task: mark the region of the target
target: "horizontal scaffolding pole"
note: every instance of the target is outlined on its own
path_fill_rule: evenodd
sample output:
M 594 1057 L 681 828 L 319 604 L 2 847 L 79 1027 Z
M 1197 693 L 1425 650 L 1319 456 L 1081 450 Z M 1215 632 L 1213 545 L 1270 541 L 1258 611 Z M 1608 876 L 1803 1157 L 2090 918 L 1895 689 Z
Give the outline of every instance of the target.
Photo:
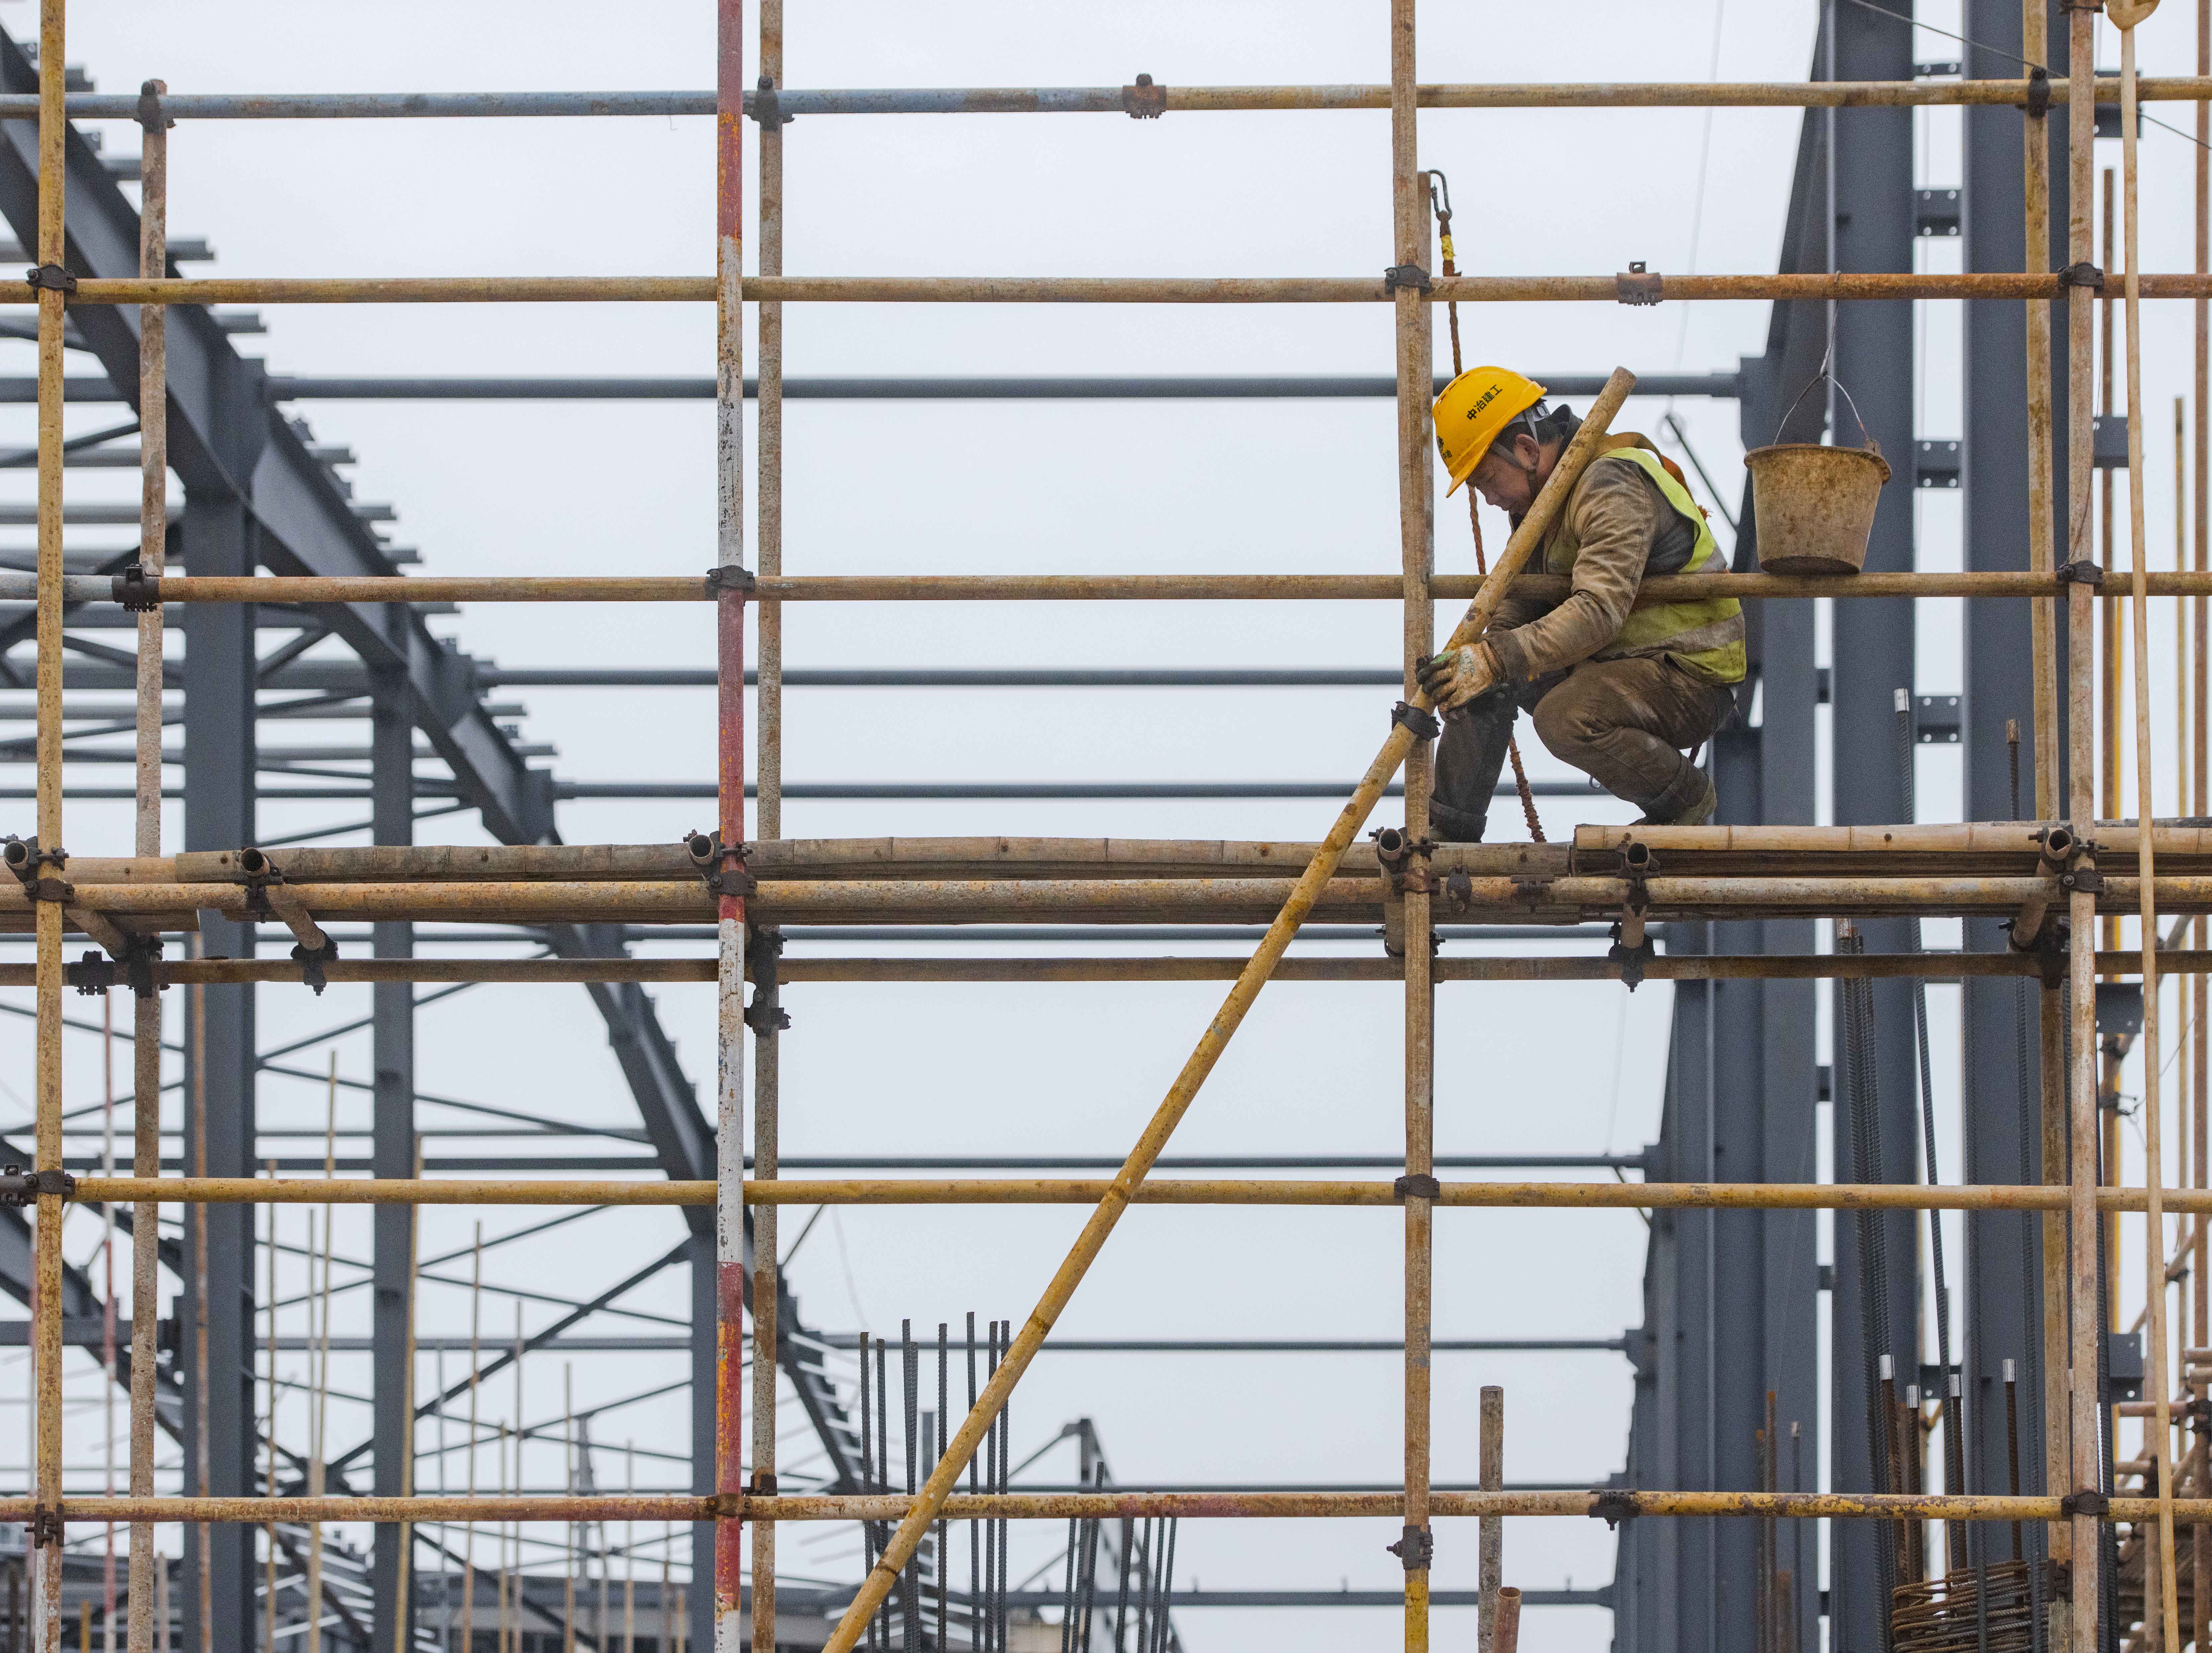
M 1822 274 L 1685 275 L 1636 272 L 1632 275 L 1453 277 L 1436 278 L 1425 291 L 1431 301 L 1656 303 L 1663 301 L 1746 301 L 2054 300 L 2064 296 L 2068 278 L 2058 274 L 1884 272 Z M 1389 303 L 1395 297 L 1380 277 L 748 277 L 743 293 L 748 301 L 805 303 L 1077 303 L 1282 304 Z M 716 299 L 714 277 L 440 277 L 81 278 L 69 296 L 73 304 L 148 305 L 550 302 L 709 303 Z M 2160 271 L 2137 277 L 2139 296 L 2153 300 L 2212 297 L 2212 277 Z
M 1159 574 L 799 575 L 757 578 L 747 588 L 754 599 L 794 602 L 1013 601 L 1403 601 L 1397 575 L 1352 574 Z M 64 599 L 70 604 L 115 603 L 140 593 L 168 604 L 279 603 L 295 605 L 384 603 L 704 603 L 715 599 L 706 576 L 166 576 L 130 586 L 116 577 L 78 574 L 63 576 Z M 1640 583 L 1636 606 L 1707 599 L 1925 598 L 2063 598 L 2070 584 L 2063 574 L 1990 570 L 1872 573 L 1828 576 L 1740 573 L 1658 575 Z M 2148 575 L 2148 594 L 2158 598 L 2212 596 L 2212 572 L 2164 571 Z M 1515 593 L 1564 599 L 1571 591 L 1568 576 L 1523 574 L 1513 579 Z M 1430 583 L 1437 599 L 1474 599 L 1488 581 L 1477 575 L 1438 575 Z M 35 575 L 0 572 L 0 600 L 31 601 Z
M 897 1521 L 915 1504 L 912 1494 L 767 1495 L 647 1494 L 270 1498 L 90 1496 L 64 1498 L 55 1513 L 64 1521 L 82 1522 L 327 1523 L 689 1522 L 726 1518 L 765 1522 Z M 2050 1522 L 2072 1514 L 2071 1499 L 2027 1496 L 1603 1490 L 1437 1491 L 1430 1509 L 1437 1517 L 1558 1516 L 1608 1519 L 1639 1516 Z M 942 1507 L 945 1519 L 1104 1519 L 1159 1516 L 1194 1518 L 1400 1518 L 1405 1504 L 1401 1492 L 1186 1492 L 1121 1490 L 1094 1492 L 955 1494 Z M 2161 1505 L 2156 1498 L 2115 1497 L 2096 1515 L 2103 1520 L 2138 1522 L 2156 1518 Z M 2173 1498 L 2169 1507 L 2177 1523 L 2212 1523 L 2212 1498 Z M 0 1497 L 0 1521 L 24 1522 L 35 1513 L 32 1498 Z
M 1387 110 L 1391 88 L 1382 84 L 1167 87 L 1143 86 L 1072 88 L 784 89 L 771 94 L 777 117 L 892 114 L 1139 113 Z M 1414 88 L 1422 108 L 1776 107 L 2027 106 L 2033 82 L 2025 80 L 1922 81 L 1437 83 Z M 718 110 L 713 91 L 618 91 L 283 94 L 165 94 L 159 106 L 170 119 L 229 120 L 550 118 L 710 117 Z M 65 111 L 72 119 L 138 120 L 141 105 L 135 95 L 75 92 L 66 94 Z M 2138 101 L 2194 101 L 2212 95 L 2212 81 L 2169 76 L 2137 80 Z M 0 94 L 0 119 L 37 120 L 39 99 L 34 94 Z M 2119 102 L 2119 78 L 2100 74 L 2093 83 L 2096 102 Z M 2069 82 L 2045 78 L 2039 94 L 2056 105 L 2069 100 Z M 745 93 L 744 114 L 761 119 L 760 94 Z
M 76 1178 L 70 1197 L 95 1203 L 592 1206 L 705 1206 L 715 1203 L 715 1183 L 705 1181 L 502 1180 L 376 1178 L 144 1178 L 86 1176 Z M 1968 1185 L 1486 1182 L 1443 1182 L 1433 1202 L 1441 1207 L 1580 1210 L 2063 1210 L 2069 1191 L 2062 1185 Z M 752 1205 L 1010 1206 L 1097 1204 L 1110 1185 L 1103 1179 L 779 1179 L 744 1182 L 744 1200 Z M 1171 1178 L 1147 1180 L 1128 1197 L 1152 1205 L 1394 1207 L 1403 1201 L 1390 1182 Z M 2094 1194 L 2099 1210 L 2130 1212 L 2145 1210 L 2146 1189 L 2104 1187 Z M 2212 1189 L 2165 1189 L 2166 1208 L 2184 1212 L 2212 1212 Z
M 1347 374 L 1215 375 L 841 376 L 793 377 L 782 380 L 785 400 L 1061 400 L 1395 398 L 1394 377 Z M 716 392 L 713 378 L 679 376 L 271 376 L 263 381 L 263 394 L 270 402 L 304 400 L 710 400 Z M 1740 374 L 1662 373 L 1639 379 L 1639 396 L 1737 398 L 1742 390 Z M 86 375 L 66 380 L 64 400 L 70 403 L 121 403 L 125 397 L 109 380 Z M 1539 374 L 1532 375 L 1554 396 L 1590 396 L 1603 387 L 1605 374 Z M 38 384 L 33 376 L 0 376 L 0 403 L 36 402 Z M 755 397 L 757 381 L 746 380 L 744 396 Z
M 1214 981 L 1235 979 L 1242 957 L 784 957 L 777 972 L 781 983 Z M 2033 978 L 2044 973 L 2040 956 L 2025 953 L 1920 953 L 1885 955 L 1660 955 L 1641 962 L 1641 979 L 1655 981 Z M 334 983 L 395 981 L 546 984 L 604 982 L 710 982 L 716 979 L 714 958 L 483 958 L 335 960 L 319 966 L 325 981 Z M 1437 981 L 1617 981 L 1625 979 L 1622 962 L 1603 955 L 1582 956 L 1438 957 L 1432 967 Z M 150 966 L 156 988 L 181 985 L 301 982 L 303 967 L 294 960 L 187 959 Z M 1399 981 L 1403 966 L 1392 957 L 1289 957 L 1280 964 L 1275 979 L 1291 981 Z M 2212 975 L 2212 951 L 2179 950 L 2159 956 L 2160 975 Z M 2097 954 L 2100 974 L 2117 979 L 2141 975 L 2141 952 L 2110 951 Z M 34 965 L 0 963 L 0 988 L 33 986 Z M 102 967 L 68 966 L 70 984 L 95 988 L 109 978 Z

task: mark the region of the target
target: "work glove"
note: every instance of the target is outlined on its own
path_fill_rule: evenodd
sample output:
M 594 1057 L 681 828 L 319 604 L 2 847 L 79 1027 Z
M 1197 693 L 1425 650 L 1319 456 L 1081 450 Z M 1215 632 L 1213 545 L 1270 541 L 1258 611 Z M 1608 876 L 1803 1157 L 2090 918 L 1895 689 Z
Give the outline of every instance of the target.
M 1456 711 L 1495 685 L 1500 679 L 1494 657 L 1486 644 L 1477 642 L 1443 651 L 1421 662 L 1415 670 L 1418 680 L 1439 710 Z

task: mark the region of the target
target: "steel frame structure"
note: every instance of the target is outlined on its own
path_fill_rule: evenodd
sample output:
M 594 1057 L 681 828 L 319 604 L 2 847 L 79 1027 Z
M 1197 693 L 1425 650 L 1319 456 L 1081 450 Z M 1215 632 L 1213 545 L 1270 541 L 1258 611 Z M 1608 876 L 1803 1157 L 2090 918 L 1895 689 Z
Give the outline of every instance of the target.
M 741 1642 L 739 1547 L 753 1521 L 756 1648 L 772 1648 L 775 1534 L 783 1521 L 863 1521 L 898 1528 L 828 1644 L 842 1653 L 934 1521 L 1325 1515 L 1398 1517 L 1408 1648 L 1427 1644 L 1434 1517 L 1733 1516 L 1835 1523 L 1833 1613 L 1860 1646 L 1873 1573 L 1856 1546 L 1882 1522 L 2037 1522 L 2075 1601 L 2096 1600 L 2114 1522 L 2160 1530 L 2166 1646 L 2174 1622 L 2174 1529 L 2212 1524 L 2212 1497 L 2178 1495 L 2167 1383 L 2166 1214 L 2209 1212 L 2198 1083 L 2196 1186 L 2164 1187 L 2154 1063 L 2142 1188 L 2099 1185 L 2094 987 L 2098 976 L 2139 974 L 2154 1051 L 2160 973 L 2212 971 L 2203 951 L 2156 952 L 2157 919 L 2212 912 L 2212 847 L 2196 827 L 2099 823 L 2085 511 L 2091 469 L 2089 162 L 2095 103 L 2212 100 L 2212 80 L 2092 76 L 2088 10 L 1974 0 L 1977 38 L 2004 36 L 2054 71 L 1953 86 L 1912 80 L 1911 54 L 1866 18 L 1829 13 L 1826 75 L 1811 85 L 1737 88 L 1422 88 L 1412 0 L 1393 0 L 1388 88 L 799 94 L 781 90 L 781 0 L 763 0 L 762 85 L 746 86 L 739 0 L 719 0 L 718 90 L 590 100 L 589 113 L 712 112 L 717 119 L 718 270 L 711 279 L 182 280 L 161 245 L 167 125 L 177 119 L 573 113 L 574 99 L 171 98 L 156 82 L 121 112 L 143 122 L 147 209 L 137 224 L 70 114 L 117 113 L 64 86 L 64 0 L 43 0 L 40 64 L 0 40 L 0 210 L 36 247 L 39 557 L 0 594 L 31 604 L 37 647 L 37 836 L 10 846 L 0 927 L 35 935 L 37 1168 L 7 1190 L 34 1207 L 35 1486 L 0 1514 L 29 1524 L 57 1648 L 67 1522 L 198 1523 L 206 1559 L 187 1573 L 187 1632 L 252 1616 L 251 1526 L 361 1519 L 379 1523 L 375 1631 L 404 1644 L 406 1522 L 507 1520 L 694 1522 L 713 1558 L 712 1635 L 721 1653 Z M 1894 501 L 1877 520 L 1868 574 L 1844 584 L 1749 572 L 1657 581 L 1672 591 L 1726 589 L 1758 613 L 1759 724 L 1730 732 L 1713 756 L 1740 827 L 1584 831 L 1571 845 L 1428 846 L 1416 660 L 1434 648 L 1433 603 L 1466 596 L 1479 627 L 1572 477 L 1562 472 L 1486 581 L 1434 574 L 1427 407 L 1436 303 L 1777 301 L 1770 352 L 1740 388 L 1764 427 L 1827 343 L 1857 382 L 1890 386 L 1870 430 L 1893 450 L 1912 435 L 1909 301 L 1962 297 L 2000 342 L 1974 359 L 2012 376 L 1969 397 L 1977 425 L 1968 569 L 1917 573 Z M 1385 302 L 1394 307 L 1403 568 L 1401 577 L 787 577 L 781 569 L 781 306 L 787 301 Z M 429 1203 L 682 1206 L 691 1221 L 696 1407 L 712 1478 L 685 1496 L 425 1497 L 407 1486 L 408 1373 L 380 1365 L 374 1495 L 252 1497 L 252 1283 L 180 1256 L 215 1363 L 188 1377 L 183 1413 L 206 1468 L 179 1498 L 151 1495 L 155 1247 L 133 1284 L 131 1495 L 83 1498 L 64 1484 L 60 1350 L 71 1304 L 59 1226 L 66 1201 L 125 1204 L 149 1235 L 163 1203 L 189 1212 L 185 1248 L 252 1256 L 251 1206 L 365 1202 L 378 1208 L 372 1276 L 380 1352 L 407 1347 L 408 1206 Z M 1406 708 L 1322 844 L 810 843 L 781 834 L 781 604 L 803 600 L 1390 599 L 1404 605 Z M 1634 1208 L 1669 1215 L 1656 1234 L 1650 1329 L 1711 1349 L 1724 1298 L 1756 1304 L 1757 1379 L 1816 1412 L 1812 1212 L 1974 1212 L 1969 1266 L 1984 1300 L 2017 1312 L 1970 1341 L 1978 1390 L 1997 1349 L 2033 1350 L 2045 1486 L 2068 1490 L 1890 1495 L 1744 1486 L 1745 1374 L 1656 1362 L 1627 1486 L 1450 1492 L 1429 1484 L 1429 1256 L 1437 1208 Z M 716 304 L 720 544 L 702 578 L 405 580 L 206 311 L 214 303 L 574 301 Z M 956 1481 L 1128 1203 L 1397 1206 L 1406 1231 L 1405 1468 L 1390 1492 L 961 1493 Z M 1091 281 L 787 277 L 781 270 L 781 117 L 802 112 L 1385 107 L 1393 113 L 1394 249 L 1389 279 Z M 1206 960 L 1015 962 L 1030 980 L 1234 976 L 1224 1008 L 1132 1157 L 1111 1180 L 799 1181 L 778 1164 L 774 948 L 780 925 L 1271 923 L 1251 963 Z M 772 1423 L 778 1370 L 798 1376 L 775 1215 L 783 1203 L 1070 1202 L 1095 1207 L 1083 1240 L 920 1492 L 781 1492 Z M 1431 277 L 1418 110 L 1454 106 L 1748 106 L 1822 111 L 1808 120 L 1784 268 L 1773 277 Z M 1626 1185 L 1440 1182 L 1431 1144 L 1435 984 L 1450 979 L 1581 979 L 1638 968 L 1617 959 L 1283 958 L 1307 918 L 1434 928 L 1436 902 L 1473 921 L 1674 925 L 1648 974 L 1694 983 L 1678 996 L 1664 1180 Z M 432 601 L 708 601 L 716 605 L 718 830 L 678 848 L 560 845 L 551 787 L 499 729 L 466 663 L 423 628 Z M 410 983 L 441 979 L 587 981 L 613 1033 L 664 1182 L 424 1179 L 416 1172 Z M 1408 1152 L 1395 1183 L 1153 1179 L 1179 1114 L 1269 976 L 1403 980 Z M 1819 975 L 1875 979 L 1885 1040 L 1869 1055 L 1891 1100 L 1909 1099 L 1906 981 L 1966 981 L 1971 1140 L 1994 1157 L 1964 1185 L 1918 1187 L 1909 1157 L 1862 1184 L 1820 1183 L 1812 1165 L 1811 985 Z M 359 656 L 374 709 L 375 848 L 363 851 L 253 848 L 258 607 L 298 605 Z M 1917 599 L 2029 598 L 2006 631 L 1971 627 L 1967 714 L 1971 811 L 1998 827 L 1916 829 L 1881 783 L 1856 793 L 1865 821 L 1809 819 L 1811 597 L 1837 602 L 1837 764 L 1877 777 Z M 291 1181 L 262 1175 L 252 1103 L 254 982 L 301 977 L 374 981 L 377 1068 L 370 1179 Z M 139 1087 L 160 1090 L 161 990 L 193 988 L 187 1176 L 142 1114 L 131 1176 L 68 1175 L 60 1088 L 62 993 L 110 977 L 136 981 Z M 112 605 L 136 627 L 138 836 L 128 857 L 63 854 L 64 623 L 76 606 Z M 64 566 L 63 366 L 72 336 L 138 411 L 147 484 L 137 567 L 73 574 Z M 2115 1497 L 2100 1443 L 2099 1212 L 2144 1210 L 2154 1379 L 2144 1496 Z M 1966 105 L 1970 120 L 2025 111 L 2017 174 L 1969 144 L 1992 206 L 1958 277 L 1911 272 L 1909 106 Z M 1754 1522 L 1635 1523 L 1615 1597 L 1639 1646 L 1731 1638 L 1718 1590 L 1650 1626 L 1652 1593 L 1742 1575 Z M 719 985 L 715 1115 L 702 1116 L 639 984 L 711 977 Z M 507 848 L 413 850 L 414 730 Z M 185 617 L 185 757 L 191 767 L 183 854 L 158 843 L 166 622 Z M 413 926 L 445 918 L 533 927 L 558 957 L 543 961 L 416 959 Z M 789 961 L 781 979 L 1006 979 L 1006 960 Z M 759 544 L 749 562 L 741 307 L 759 307 Z M 2125 263 L 2131 353 L 2142 298 L 2196 300 L 2203 400 L 2203 169 L 2197 270 L 2161 275 Z M 713 923 L 713 958 L 635 960 L 625 927 Z M 2141 686 L 2149 597 L 2189 600 L 2200 638 L 2212 572 L 2132 581 Z M 742 275 L 744 123 L 758 127 L 763 251 L 757 278 Z M 744 653 L 757 606 L 759 833 L 748 839 Z M 1966 952 L 1941 959 L 1881 927 L 1929 915 L 1969 923 Z M 1367 852 L 1350 842 L 1401 764 L 1405 829 Z M 2033 810 L 1995 808 L 2010 724 L 2029 760 Z M 1814 951 L 1814 921 L 1849 917 L 1880 945 L 1860 956 Z M 329 959 L 329 920 L 367 921 L 377 957 Z M 2092 1648 L 2099 1615 L 2054 1601 L 2050 1633 Z M 2100 915 L 2140 915 L 2140 954 L 2097 945 Z M 218 957 L 158 960 L 149 942 L 195 929 Z M 1840 1245 L 1837 1324 L 1856 1324 L 1861 1287 Z M 1911 1288 L 1873 1312 L 1917 1349 Z M 1708 1398 L 1703 1436 L 1661 1427 L 1695 1389 Z M 2033 1056 L 2001 1024 L 2033 983 Z M 744 1450 L 741 1345 L 750 1321 L 755 1431 Z M 1587 427 L 1593 439 L 1634 381 L 1607 381 Z M 131 1592 L 131 1646 L 152 1647 L 151 1601 Z M 289 931 L 295 962 L 254 958 L 260 931 Z M 64 961 L 65 933 L 89 936 L 108 965 Z M 2067 307 L 2068 358 L 2052 362 L 2049 307 Z M 2149 748 L 2141 732 L 2137 822 L 2149 823 Z M 173 536 L 164 499 L 171 468 L 187 510 Z M 1838 1460 L 1856 1466 L 1869 1444 L 1838 1427 Z

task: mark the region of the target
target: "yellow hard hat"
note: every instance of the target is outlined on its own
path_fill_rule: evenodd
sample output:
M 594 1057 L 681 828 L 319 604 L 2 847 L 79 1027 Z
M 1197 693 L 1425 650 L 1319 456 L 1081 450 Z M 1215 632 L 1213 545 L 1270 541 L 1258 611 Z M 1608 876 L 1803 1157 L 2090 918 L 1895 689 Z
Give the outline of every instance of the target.
M 1448 493 L 1456 493 L 1509 422 L 1544 399 L 1545 387 L 1516 373 L 1492 365 L 1468 369 L 1453 379 L 1432 404 L 1438 450 L 1452 482 Z

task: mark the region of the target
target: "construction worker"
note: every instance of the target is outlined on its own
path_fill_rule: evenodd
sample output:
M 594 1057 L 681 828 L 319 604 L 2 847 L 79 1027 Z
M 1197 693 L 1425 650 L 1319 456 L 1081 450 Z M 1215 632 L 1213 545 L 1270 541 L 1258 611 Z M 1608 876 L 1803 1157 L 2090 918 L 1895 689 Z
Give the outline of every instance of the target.
M 1729 597 L 1638 605 L 1638 587 L 1647 575 L 1724 568 L 1715 538 L 1676 467 L 1640 435 L 1609 435 L 1568 494 L 1528 568 L 1571 578 L 1564 599 L 1507 594 L 1482 639 L 1425 660 L 1419 681 L 1444 715 L 1429 820 L 1436 837 L 1445 842 L 1479 842 L 1518 710 L 1527 710 L 1545 747 L 1644 812 L 1642 823 L 1702 824 L 1717 807 L 1711 779 L 1689 757 L 1730 716 L 1747 664 L 1740 604 Z M 1581 422 L 1567 408 L 1547 406 L 1544 387 L 1504 368 L 1481 366 L 1457 375 L 1433 404 L 1437 443 L 1455 493 L 1468 481 L 1517 527 Z

